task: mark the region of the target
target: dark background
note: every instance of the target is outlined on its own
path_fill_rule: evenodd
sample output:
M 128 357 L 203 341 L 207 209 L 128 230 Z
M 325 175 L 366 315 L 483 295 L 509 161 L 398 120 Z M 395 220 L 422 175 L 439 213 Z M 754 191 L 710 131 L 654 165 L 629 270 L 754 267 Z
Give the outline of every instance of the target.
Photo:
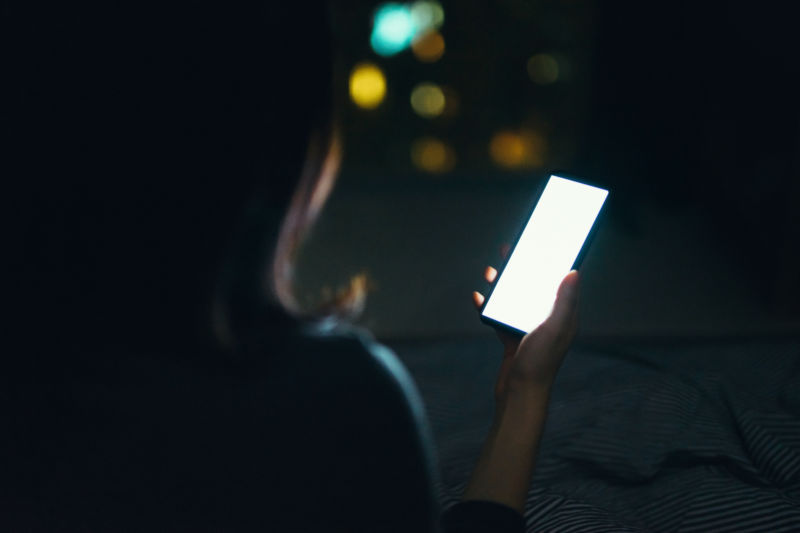
M 336 7 L 339 91 L 345 152 L 339 183 L 300 259 L 298 278 L 303 297 L 311 302 L 323 287 L 343 284 L 351 274 L 365 270 L 375 284 L 361 322 L 384 339 L 490 335 L 471 308 L 470 291 L 481 287 L 483 265 L 498 263 L 498 244 L 513 238 L 530 206 L 532 194 L 551 168 L 563 169 L 610 186 L 614 201 L 583 268 L 582 333 L 584 338 L 772 335 L 798 331 L 800 320 L 798 269 L 800 181 L 800 45 L 793 8 L 781 2 L 597 2 L 564 0 L 560 1 L 443 2 L 445 54 L 434 64 L 422 64 L 408 51 L 383 59 L 368 47 L 373 13 L 378 2 L 362 2 Z M 494 165 L 487 147 L 494 131 L 533 127 L 548 140 L 545 160 L 534 168 L 511 170 Z M 387 98 L 376 111 L 362 111 L 347 100 L 347 75 L 354 64 L 367 60 L 378 64 L 387 76 Z M 456 90 L 460 102 L 456 115 L 430 120 L 416 116 L 407 101 L 411 87 L 422 81 L 433 81 Z M 408 154 L 412 141 L 423 135 L 435 135 L 451 144 L 458 160 L 450 172 L 432 175 L 414 169 Z M 559 81 L 545 86 L 533 84 L 526 73 L 527 58 L 541 51 L 555 55 L 563 68 Z

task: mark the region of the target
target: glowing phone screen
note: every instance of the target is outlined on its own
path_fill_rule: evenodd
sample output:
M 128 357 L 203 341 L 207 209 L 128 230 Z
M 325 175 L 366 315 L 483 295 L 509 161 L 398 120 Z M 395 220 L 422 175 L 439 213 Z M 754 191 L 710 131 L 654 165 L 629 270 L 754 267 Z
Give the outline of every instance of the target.
M 504 269 L 500 275 L 491 294 L 482 311 L 483 316 L 526 333 L 532 331 L 546 319 L 552 309 L 559 284 L 563 278 L 572 268 L 608 196 L 608 190 L 556 176 L 551 176 Z

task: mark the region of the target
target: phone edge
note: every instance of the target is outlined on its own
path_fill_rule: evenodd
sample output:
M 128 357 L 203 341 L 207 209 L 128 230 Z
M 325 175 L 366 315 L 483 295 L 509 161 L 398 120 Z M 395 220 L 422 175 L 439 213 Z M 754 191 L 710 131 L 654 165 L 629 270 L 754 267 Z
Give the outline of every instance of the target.
M 594 239 L 606 211 L 611 198 L 611 189 L 594 181 L 587 180 L 579 177 L 569 172 L 559 171 L 552 171 L 547 174 L 547 178 L 537 186 L 532 205 L 513 241 L 513 245 L 510 249 L 489 289 L 479 310 L 479 317 L 482 322 L 495 328 L 522 338 L 527 332 L 485 316 L 483 312 L 501 276 L 523 233 L 525 228 L 538 204 L 547 185 L 552 177 L 563 177 L 577 182 L 586 185 L 603 189 L 607 191 L 607 195 L 573 264 L 571 270 L 579 269 Z

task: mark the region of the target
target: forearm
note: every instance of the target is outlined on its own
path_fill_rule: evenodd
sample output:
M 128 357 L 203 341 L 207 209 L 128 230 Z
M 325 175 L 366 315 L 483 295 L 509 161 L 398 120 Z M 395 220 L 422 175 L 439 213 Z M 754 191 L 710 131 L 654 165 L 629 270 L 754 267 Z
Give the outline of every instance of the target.
M 495 420 L 463 497 L 464 500 L 486 500 L 504 504 L 523 513 L 527 493 L 530 486 L 539 443 L 545 422 L 550 389 L 542 389 L 519 392 L 509 392 L 502 406 L 498 406 Z

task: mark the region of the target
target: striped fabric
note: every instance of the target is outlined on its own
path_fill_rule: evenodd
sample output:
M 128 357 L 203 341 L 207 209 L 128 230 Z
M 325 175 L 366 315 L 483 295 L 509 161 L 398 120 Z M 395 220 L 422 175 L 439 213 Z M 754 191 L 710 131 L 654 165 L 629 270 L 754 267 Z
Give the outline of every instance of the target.
M 562 531 L 767 532 L 800 531 L 800 341 L 746 342 L 707 342 L 666 346 L 633 345 L 626 347 L 573 349 L 558 376 L 525 517 L 528 531 Z M 493 415 L 492 387 L 499 361 L 499 345 L 491 339 L 486 341 L 419 343 L 396 343 L 391 345 L 415 377 L 424 398 L 438 448 L 441 476 L 440 496 L 445 507 L 459 499 Z

